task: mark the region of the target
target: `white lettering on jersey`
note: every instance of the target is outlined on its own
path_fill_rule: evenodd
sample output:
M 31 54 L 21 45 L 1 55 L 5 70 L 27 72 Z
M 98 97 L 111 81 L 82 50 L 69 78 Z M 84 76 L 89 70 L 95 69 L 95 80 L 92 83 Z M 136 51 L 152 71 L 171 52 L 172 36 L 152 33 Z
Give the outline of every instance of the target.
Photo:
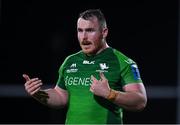
M 74 68 L 76 67 L 76 63 L 74 63 L 69 67 Z
M 84 59 L 83 64 L 95 64 L 95 61 L 91 61 L 85 60 Z
M 78 71 L 78 69 L 67 69 L 66 72 L 69 73 L 74 73 Z
M 65 83 L 66 87 L 68 85 L 71 86 L 69 85 L 77 86 L 81 86 L 79 85 L 86 86 L 90 86 L 92 82 L 90 77 L 84 78 L 76 77 L 72 77 L 66 76 L 65 81 Z
M 106 66 L 106 63 L 100 63 L 100 66 L 101 70 L 105 70 L 109 68 L 110 67 Z
M 69 69 L 66 70 L 67 73 L 74 73 L 78 71 L 79 70 L 75 67 L 77 67 L 76 63 L 72 63 L 69 68 Z
M 109 66 L 108 67 L 106 63 L 101 63 L 99 64 L 100 68 L 99 70 L 96 70 L 96 72 L 108 72 Z

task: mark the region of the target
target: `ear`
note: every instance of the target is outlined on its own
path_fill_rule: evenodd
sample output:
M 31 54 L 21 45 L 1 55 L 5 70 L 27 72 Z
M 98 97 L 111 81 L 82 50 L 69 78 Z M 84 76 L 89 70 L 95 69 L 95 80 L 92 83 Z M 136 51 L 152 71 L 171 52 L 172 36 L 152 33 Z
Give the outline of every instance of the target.
M 102 34 L 103 32 L 103 38 L 106 38 L 108 34 L 108 28 L 103 28 Z

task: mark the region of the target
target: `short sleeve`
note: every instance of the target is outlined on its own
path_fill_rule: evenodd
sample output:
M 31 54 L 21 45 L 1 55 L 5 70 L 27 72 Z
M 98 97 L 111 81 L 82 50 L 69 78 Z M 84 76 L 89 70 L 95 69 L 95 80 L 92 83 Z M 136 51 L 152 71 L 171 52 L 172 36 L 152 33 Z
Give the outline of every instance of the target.
M 56 84 L 58 86 L 61 88 L 66 90 L 65 82 L 64 77 L 64 73 L 65 67 L 67 60 L 67 58 L 66 58 L 62 65 L 60 67 L 58 71 L 59 76 Z
M 121 68 L 120 66 L 121 72 L 120 72 L 122 80 L 122 84 L 125 85 L 131 83 L 141 83 L 142 81 L 141 76 L 140 78 L 140 73 L 137 65 L 133 60 L 130 59 L 124 60 L 120 63 Z
M 130 83 L 141 83 L 142 81 L 141 76 L 140 78 L 140 73 L 137 65 L 136 62 L 126 56 L 120 52 L 116 50 L 114 50 L 115 55 L 116 55 L 119 62 L 120 72 L 121 82 L 122 86 L 123 86 Z

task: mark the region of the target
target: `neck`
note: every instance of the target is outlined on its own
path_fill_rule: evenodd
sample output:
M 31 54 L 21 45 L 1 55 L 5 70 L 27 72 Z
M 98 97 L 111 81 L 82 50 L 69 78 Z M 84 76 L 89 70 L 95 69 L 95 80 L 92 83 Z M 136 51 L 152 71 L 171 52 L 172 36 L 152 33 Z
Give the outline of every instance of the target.
M 104 42 L 100 50 L 99 48 L 99 51 L 97 51 L 96 55 L 103 51 L 104 49 L 109 48 L 109 45 L 105 42 Z
M 96 53 L 92 54 L 86 54 L 87 56 L 91 56 L 96 55 L 103 51 L 104 49 L 109 48 L 109 45 L 105 42 L 107 41 L 104 41 L 101 47 Z

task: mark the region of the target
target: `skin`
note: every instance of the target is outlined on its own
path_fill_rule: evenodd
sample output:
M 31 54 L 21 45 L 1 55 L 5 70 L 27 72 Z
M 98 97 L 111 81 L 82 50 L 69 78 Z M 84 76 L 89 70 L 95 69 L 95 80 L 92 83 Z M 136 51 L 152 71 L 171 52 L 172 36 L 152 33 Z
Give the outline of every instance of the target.
M 99 53 L 110 46 L 107 45 L 106 39 L 108 32 L 108 31 L 107 27 L 101 27 L 96 17 L 94 17 L 89 20 L 85 20 L 81 18 L 78 19 L 77 24 L 77 34 L 80 46 L 85 54 L 89 56 L 91 55 L 95 55 Z M 26 81 L 25 85 L 25 89 L 29 95 L 30 95 L 42 103 L 47 105 L 51 107 L 58 108 L 66 105 L 68 101 L 68 93 L 67 91 L 60 88 L 61 87 L 55 86 L 56 87 L 50 89 L 42 90 L 41 87 L 43 85 L 42 81 L 38 78 L 29 78 L 29 76 L 25 74 L 23 74 L 23 78 L 24 77 Z M 128 84 L 123 87 L 124 91 L 125 92 L 118 92 L 118 94 L 116 98 L 113 103 L 114 103 L 128 110 L 141 110 L 146 106 L 147 100 L 145 88 L 143 84 L 141 83 L 134 83 L 132 84 Z M 98 80 L 93 76 L 91 76 L 92 82 L 90 89 L 91 92 L 96 95 L 102 97 L 107 98 L 110 93 L 110 89 L 108 81 L 105 76 L 101 72 L 100 74 L 100 80 Z
M 147 101 L 146 92 L 143 84 L 141 83 L 134 83 L 126 85 L 123 88 L 124 92 L 118 92 L 116 99 L 112 102 L 124 108 L 125 109 L 135 111 L 144 109 L 146 105 Z M 105 98 L 107 98 L 110 92 L 110 89 L 108 81 L 102 72 L 101 74 L 100 72 L 100 80 L 98 80 L 93 76 L 91 76 L 92 81 L 93 81 L 91 85 L 90 91 L 96 95 L 101 96 Z
M 90 20 L 85 20 L 81 18 L 79 18 L 77 24 L 78 39 L 83 52 L 88 55 L 94 55 L 99 53 L 103 50 L 109 46 L 106 43 L 105 38 L 106 38 L 108 33 L 108 29 L 106 28 L 100 28 L 97 18 L 94 18 Z

